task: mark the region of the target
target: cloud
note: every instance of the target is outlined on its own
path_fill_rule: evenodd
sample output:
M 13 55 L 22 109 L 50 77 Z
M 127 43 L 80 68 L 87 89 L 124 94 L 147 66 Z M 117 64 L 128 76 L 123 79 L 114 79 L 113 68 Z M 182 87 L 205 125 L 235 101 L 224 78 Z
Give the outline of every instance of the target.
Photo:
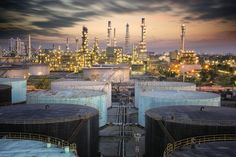
M 31 1 L 23 0 L 0 0 L 0 13 L 1 11 L 0 20 L 0 32 L 5 37 L 7 37 L 7 30 L 11 30 L 13 32 L 9 32 L 9 36 L 14 33 L 22 33 L 24 34 L 29 32 L 42 35 L 51 35 L 55 33 L 59 33 L 57 30 L 64 27 L 70 27 L 76 24 L 76 23 L 85 21 L 95 17 L 106 16 L 112 13 L 119 14 L 123 14 L 139 12 L 174 12 L 178 16 L 184 16 L 184 21 L 201 20 L 206 20 L 204 21 L 219 19 L 223 21 L 235 21 L 236 17 L 236 0 L 128 0 L 130 1 L 124 0 L 29 0 Z M 175 8 L 179 8 L 177 12 Z

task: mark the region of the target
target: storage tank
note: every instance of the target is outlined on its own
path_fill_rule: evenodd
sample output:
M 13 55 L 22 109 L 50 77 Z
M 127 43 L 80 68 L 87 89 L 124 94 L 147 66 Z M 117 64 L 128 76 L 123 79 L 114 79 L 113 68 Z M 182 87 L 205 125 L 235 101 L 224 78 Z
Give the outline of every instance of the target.
M 59 147 L 56 145 L 51 144 L 40 141 L 33 140 L 15 139 L 7 139 L 3 138 L 5 139 L 0 139 L 0 149 L 1 147 L 0 156 L 3 157 L 27 157 L 25 156 L 32 157 L 42 157 L 46 156 L 55 157 L 76 157 L 75 153 L 69 151 L 68 153 L 65 149 L 66 148 L 60 147 Z
M 139 123 L 141 126 L 145 126 L 145 112 L 149 109 L 162 106 L 170 106 L 175 105 L 173 106 L 186 105 L 192 105 L 211 106 L 220 106 L 221 98 L 220 100 L 220 95 L 212 93 L 203 92 L 191 91 L 186 91 L 166 90 L 161 90 L 157 91 L 148 91 L 144 92 L 140 95 L 139 114 Z
M 63 104 L 59 105 L 55 104 L 26 104 L 22 105 L 15 105 L 5 106 L 0 108 L 0 130 L 3 132 L 14 132 L 33 133 L 40 134 L 62 139 L 67 141 L 70 143 L 75 143 L 76 145 L 77 152 L 80 157 L 96 157 L 98 154 L 98 131 L 99 127 L 98 120 L 98 111 L 94 108 L 82 105 L 75 105 Z
M 36 76 L 49 75 L 50 73 L 49 65 L 45 64 L 32 64 L 27 66 L 29 66 L 29 75 Z
M 18 78 L 0 78 L 0 84 L 10 85 L 11 87 L 11 97 L 12 95 L 11 103 L 21 103 L 26 101 L 26 89 L 27 85 L 26 84 L 26 80 Z
M 163 156 L 164 149 L 165 149 L 168 143 L 172 143 L 183 139 L 191 137 L 211 135 L 222 134 L 236 134 L 236 109 L 232 108 L 212 106 L 205 106 L 204 108 L 201 106 L 166 106 L 148 110 L 146 113 L 145 140 L 145 150 L 146 156 L 151 157 Z
M 235 135 L 232 135 L 231 139 L 227 141 L 227 139 L 224 140 L 226 141 L 220 141 L 220 139 L 216 139 L 217 142 L 200 143 L 195 145 L 193 149 L 191 149 L 191 146 L 186 146 L 176 150 L 172 153 L 167 156 L 170 157 L 181 157 L 179 156 L 191 157 L 194 153 L 194 157 L 216 157 L 214 156 L 223 157 L 235 157 L 236 155 L 236 142 Z M 231 141 L 232 139 L 232 137 L 234 137 L 233 141 Z M 208 137 L 207 135 L 206 139 Z M 217 135 L 216 137 L 218 137 Z M 190 139 L 191 141 L 191 138 Z
M 107 103 L 107 108 L 112 106 L 111 97 L 111 83 L 107 82 L 91 81 L 82 81 L 71 79 L 60 79 L 62 80 L 58 80 L 51 82 L 51 90 L 54 91 L 62 90 L 75 89 L 88 89 L 102 91 L 106 93 L 107 95 L 107 100 L 106 105 Z
M 0 84 L 0 106 L 4 105 L 8 105 L 11 104 L 11 98 L 12 100 L 11 95 L 11 86 L 7 85 Z
M 92 107 L 97 109 L 99 112 L 99 126 L 103 126 L 106 125 L 107 121 L 107 114 L 106 95 L 104 92 L 92 90 L 84 89 L 80 89 L 82 90 L 75 90 L 55 91 L 42 91 L 32 92 L 27 94 L 27 103 L 30 104 L 40 104 L 44 103 L 49 104 L 53 103 L 54 104 L 79 104 Z
M 83 68 L 83 75 L 84 79 L 88 79 L 92 81 L 102 81 L 119 82 L 128 82 L 130 78 L 130 68 L 129 66 L 119 65 L 102 65 L 98 67 Z
M 135 107 L 137 107 L 138 109 L 140 99 L 140 95 L 144 92 L 146 91 L 167 90 L 183 90 L 192 91 L 196 91 L 196 85 L 192 83 L 178 82 L 170 82 L 152 81 L 135 81 Z
M 21 65 L 17 66 L 10 66 L 0 67 L 0 76 L 3 77 L 12 78 L 16 78 L 27 79 L 29 75 L 29 73 L 28 75 L 29 71 L 27 67 L 23 66 L 19 66 Z

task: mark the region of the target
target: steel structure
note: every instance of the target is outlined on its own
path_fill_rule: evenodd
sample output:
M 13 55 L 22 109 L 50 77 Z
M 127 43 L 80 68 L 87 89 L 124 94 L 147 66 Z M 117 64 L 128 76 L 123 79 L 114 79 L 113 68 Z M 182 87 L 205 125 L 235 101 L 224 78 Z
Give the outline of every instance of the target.
M 129 25 L 127 22 L 126 26 L 126 30 L 125 41 L 125 53 L 128 54 L 130 53 L 130 49 L 129 45 L 130 43 L 129 42 L 130 38 L 129 29 Z

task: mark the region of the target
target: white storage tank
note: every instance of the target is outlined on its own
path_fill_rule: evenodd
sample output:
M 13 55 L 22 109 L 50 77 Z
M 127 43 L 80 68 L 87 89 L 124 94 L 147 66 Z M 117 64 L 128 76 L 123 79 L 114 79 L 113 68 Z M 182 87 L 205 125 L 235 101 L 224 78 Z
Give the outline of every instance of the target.
M 150 109 L 162 106 L 168 106 L 189 105 L 210 106 L 220 106 L 220 104 L 221 100 L 220 95 L 212 93 L 203 92 L 191 91 L 187 91 L 167 90 L 161 90 L 157 91 L 148 91 L 144 92 L 140 95 L 139 108 L 139 114 L 138 120 L 139 118 L 139 123 L 141 126 L 145 126 L 145 112 Z
M 62 80 L 58 80 L 51 82 L 51 89 L 52 91 L 56 91 L 72 89 L 86 89 L 102 91 L 106 93 L 107 95 L 107 100 L 106 105 L 107 103 L 107 108 L 112 106 L 111 97 L 111 83 L 107 82 L 93 81 L 82 81 L 71 79 L 60 79 Z
M 55 91 L 42 91 L 32 92 L 27 94 L 27 104 L 60 104 L 72 104 L 89 106 L 95 108 L 99 111 L 99 127 L 104 126 L 107 122 L 107 110 L 106 97 L 106 93 L 99 91 L 84 89 L 79 90 L 75 90 L 71 89 L 73 90 Z
M 139 106 L 140 96 L 143 92 L 150 91 L 150 90 L 154 91 L 159 90 L 183 90 L 192 91 L 196 91 L 196 85 L 192 83 L 178 82 L 171 82 L 153 81 L 135 81 L 135 107 L 137 107 Z
M 102 66 L 87 68 L 83 68 L 83 75 L 84 79 L 88 79 L 94 81 L 102 81 L 119 82 L 128 82 L 130 78 L 130 68 L 129 66 L 119 65 L 100 65 Z
M 28 75 L 29 71 L 28 68 L 27 68 L 23 66 L 10 66 L 6 67 L 0 67 L 0 75 L 1 77 L 12 78 L 18 78 L 27 79 L 29 75 L 29 73 Z
M 13 88 L 11 88 L 12 101 L 13 105 L 15 103 L 21 103 L 26 101 L 26 91 L 27 87 L 26 80 L 18 78 L 0 78 L 0 84 L 4 84 L 9 85 Z
M 29 75 L 36 76 L 49 75 L 50 73 L 49 65 L 45 64 L 32 64 L 27 66 L 29 66 Z
M 1 147 L 0 156 L 3 157 L 27 157 L 25 156 L 32 157 L 44 157 L 48 156 L 53 157 L 76 157 L 76 153 L 72 152 L 73 151 L 66 152 L 64 148 L 63 150 L 63 147 L 58 147 L 58 146 L 53 144 L 40 141 L 40 139 L 37 140 L 39 141 L 34 140 L 14 139 L 15 137 L 12 139 L 4 139 L 6 138 L 0 139 L 0 149 Z M 34 137 L 32 137 L 32 138 L 36 137 L 33 133 Z M 21 136 L 19 135 L 18 135 L 19 137 Z

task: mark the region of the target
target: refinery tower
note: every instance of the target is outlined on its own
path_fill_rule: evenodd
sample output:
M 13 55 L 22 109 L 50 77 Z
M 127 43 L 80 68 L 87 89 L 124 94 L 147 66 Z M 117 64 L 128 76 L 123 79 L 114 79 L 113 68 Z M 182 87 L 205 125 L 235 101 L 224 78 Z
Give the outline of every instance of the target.
M 141 41 L 139 42 L 138 53 L 138 58 L 143 61 L 146 61 L 147 59 L 147 55 L 146 40 L 146 29 L 145 18 L 142 18 L 141 23 Z
M 182 24 L 181 27 L 181 40 L 180 51 L 185 51 L 185 33 L 186 29 L 185 24 Z

